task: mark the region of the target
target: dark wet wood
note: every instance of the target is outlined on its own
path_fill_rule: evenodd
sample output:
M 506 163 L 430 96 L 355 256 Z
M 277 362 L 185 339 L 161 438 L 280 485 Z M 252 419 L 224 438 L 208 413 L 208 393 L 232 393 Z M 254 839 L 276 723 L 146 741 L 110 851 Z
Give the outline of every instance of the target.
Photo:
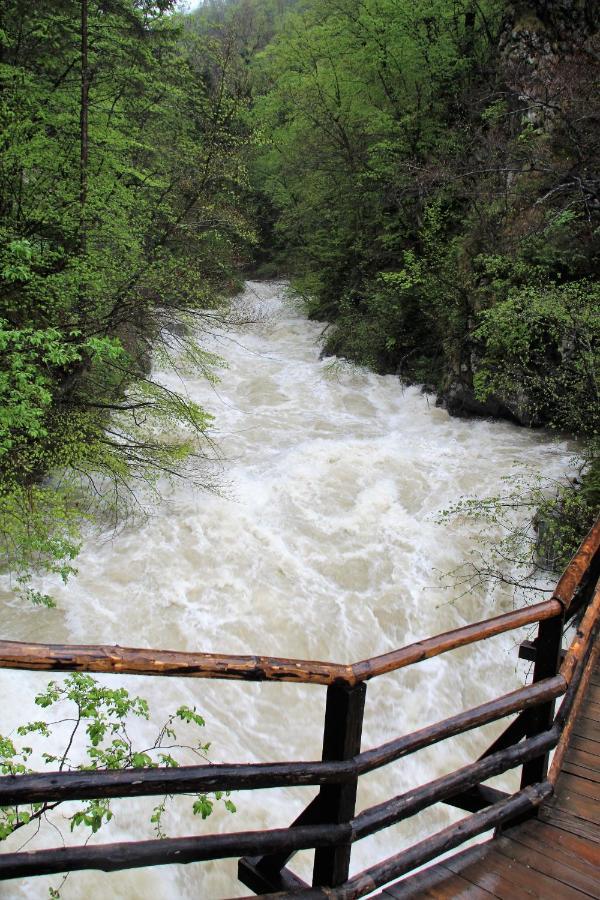
M 360 752 L 366 691 L 366 684 L 360 684 L 352 688 L 334 685 L 328 688 L 324 727 L 322 757 L 323 761 L 346 760 L 354 757 Z M 349 841 L 333 849 L 321 848 L 315 850 L 313 873 L 313 886 L 336 886 L 345 882 L 349 873 L 351 846 Z M 358 782 L 358 775 L 352 781 L 343 785 L 323 785 L 320 789 L 320 798 L 323 821 L 338 824 L 348 822 L 354 817 Z
M 211 764 L 199 766 L 166 767 L 119 770 L 82 770 L 5 776 L 0 778 L 0 807 L 45 801 L 126 797 L 236 790 L 250 790 L 279 787 L 320 785 L 329 783 L 342 784 L 356 779 L 357 767 L 353 760 L 346 763 L 303 762 L 254 764 Z
M 413 897 L 420 896 L 438 896 L 437 891 L 453 891 L 455 896 L 461 896 L 461 892 L 474 887 L 470 883 L 441 863 L 440 865 L 426 870 L 416 875 L 409 886 L 400 882 L 385 889 L 380 896 L 389 900 L 409 900 Z M 493 895 L 484 889 L 480 889 L 480 893 L 475 896 L 474 900 L 489 900 Z
M 580 678 L 581 702 L 572 704 L 572 717 L 567 719 L 565 731 L 569 739 L 562 756 L 554 755 L 561 763 L 560 770 L 553 764 L 549 774 L 556 777 L 555 793 L 540 806 L 538 817 L 503 832 L 497 837 L 391 886 L 377 896 L 384 900 L 403 897 L 455 896 L 477 899 L 482 889 L 494 897 L 518 900 L 522 897 L 580 900 L 600 897 L 600 705 L 598 701 L 600 686 L 599 638 L 597 638 L 587 666 L 587 677 Z M 582 739 L 595 752 L 586 752 L 573 746 Z M 466 888 L 455 881 L 457 876 L 470 885 Z M 435 883 L 434 893 L 426 886 Z M 456 893 L 443 893 L 447 889 Z
M 468 866 L 471 880 L 464 879 L 469 886 L 469 890 L 485 889 L 492 897 L 502 898 L 500 900 L 530 900 L 534 896 L 533 892 L 522 884 L 514 867 L 508 866 L 502 857 L 494 853 L 488 853 L 486 843 L 470 849 L 454 856 L 448 860 L 446 868 L 455 873 Z M 477 885 L 472 881 L 475 874 L 477 878 Z M 466 892 L 467 898 L 470 893 Z
M 530 685 L 378 747 L 363 752 L 348 760 L 328 760 L 317 762 L 292 762 L 249 764 L 215 764 L 174 768 L 53 772 L 1 777 L 0 782 L 0 806 L 16 805 L 30 802 L 171 794 L 184 793 L 188 791 L 245 790 L 274 787 L 349 783 L 357 776 L 371 771 L 409 754 L 453 736 L 563 694 L 566 688 L 565 679 L 559 675 L 545 681 Z M 324 820 L 320 812 L 320 818 L 302 819 L 301 824 L 313 824 Z
M 0 879 L 7 879 L 88 869 L 94 869 L 108 872 L 139 867 L 177 863 L 186 863 L 248 855 L 258 852 L 275 852 L 291 847 L 297 850 L 315 847 L 331 847 L 350 838 L 350 825 L 303 826 L 293 829 L 284 828 L 271 830 L 158 839 L 145 841 L 64 847 L 52 849 L 0 854 Z
M 289 868 L 284 866 L 275 871 L 273 867 L 268 868 L 262 863 L 263 857 L 244 857 L 238 861 L 238 878 L 242 884 L 249 888 L 256 894 L 264 896 L 274 892 L 283 893 L 309 889 L 309 885 L 292 872 Z
M 352 821 L 353 840 L 358 840 L 414 815 L 438 802 L 444 802 L 450 798 L 466 791 L 496 775 L 506 771 L 552 747 L 556 743 L 557 735 L 549 731 L 457 770 L 399 796 L 362 811 Z M 493 806 L 500 808 L 511 799 L 510 795 L 504 797 Z
M 357 760 L 360 773 L 363 774 L 402 757 L 453 736 L 478 727 L 513 713 L 562 695 L 566 691 L 567 685 L 563 676 L 558 675 L 544 681 L 524 687 L 481 705 L 453 716 L 441 722 L 431 725 L 375 748 L 361 753 Z M 496 749 L 502 749 L 515 743 L 512 739 L 509 744 Z
M 534 666 L 533 679 L 534 683 L 556 675 L 559 667 L 564 623 L 564 612 L 563 614 L 540 623 L 536 642 L 537 652 Z M 550 728 L 554 718 L 555 701 L 551 700 L 546 703 L 538 705 L 526 714 L 526 722 L 525 737 L 532 736 Z M 521 788 L 544 781 L 548 767 L 549 755 L 547 752 L 527 762 L 523 765 L 521 777 Z
M 481 784 L 477 785 L 443 801 L 447 804 L 469 812 L 477 812 L 508 797 L 509 793 Z
M 294 850 L 289 850 L 263 857 L 242 858 L 238 864 L 238 878 L 244 884 L 253 887 L 246 879 L 247 872 L 251 881 L 260 881 L 261 892 L 280 890 L 278 886 L 280 873 L 285 870 L 286 863 L 296 854 Z M 322 799 L 319 793 L 296 818 L 289 827 L 297 827 L 301 825 L 311 825 L 323 822 L 323 818 L 321 805 Z
M 592 867 L 597 871 L 600 866 L 600 847 L 595 843 L 591 843 L 572 833 L 546 824 L 540 818 L 529 822 L 519 828 L 519 835 L 529 835 L 540 845 L 549 846 L 552 852 L 558 850 L 563 851 L 570 857 L 572 861 L 577 860 Z

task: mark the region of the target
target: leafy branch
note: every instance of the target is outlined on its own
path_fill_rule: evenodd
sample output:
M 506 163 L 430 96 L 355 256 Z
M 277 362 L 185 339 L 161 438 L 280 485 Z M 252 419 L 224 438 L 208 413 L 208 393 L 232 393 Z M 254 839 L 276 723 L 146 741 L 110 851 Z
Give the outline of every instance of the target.
M 136 768 L 179 767 L 181 752 L 188 751 L 208 762 L 210 744 L 201 740 L 199 732 L 206 724 L 196 708 L 182 705 L 159 727 L 153 740 L 146 746 L 137 746 L 129 733 L 129 723 L 137 719 L 150 720 L 150 712 L 147 700 L 129 694 L 125 688 L 107 689 L 86 673 L 72 673 L 61 683 L 52 680 L 34 700 L 42 710 L 59 711 L 60 716 L 50 721 L 41 718 L 19 726 L 8 736 L 0 735 L 0 774 L 17 775 L 33 771 L 30 767 L 31 758 L 38 758 L 47 766 L 59 771 L 79 771 L 103 769 L 118 770 Z M 26 843 L 38 832 L 42 824 L 58 827 L 47 815 L 62 804 L 61 800 L 0 808 L 0 842 L 19 830 L 29 828 L 32 832 Z M 87 800 L 67 816 L 71 833 L 78 827 L 89 828 L 91 836 L 115 817 L 110 798 Z M 192 795 L 192 813 L 206 819 L 213 811 L 216 802 L 220 802 L 228 812 L 235 813 L 235 806 L 227 791 L 211 794 L 201 793 Z M 167 794 L 153 809 L 150 821 L 158 838 L 165 837 L 164 818 L 171 796 Z M 52 749 L 65 726 L 69 727 L 61 750 Z M 191 732 L 191 739 L 183 743 L 176 732 L 180 726 Z M 17 742 L 17 738 L 27 739 L 26 743 Z M 50 749 L 43 749 L 50 742 Z

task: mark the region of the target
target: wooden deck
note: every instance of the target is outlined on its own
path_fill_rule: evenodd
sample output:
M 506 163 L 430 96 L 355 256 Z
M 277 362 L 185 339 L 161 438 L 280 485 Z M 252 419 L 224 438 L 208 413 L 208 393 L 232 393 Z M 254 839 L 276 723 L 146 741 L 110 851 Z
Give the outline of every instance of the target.
M 543 898 L 547 900 L 581 900 L 600 897 L 600 662 L 597 662 L 575 723 L 554 796 L 539 810 L 539 817 L 507 830 L 502 835 L 455 855 L 416 874 L 389 886 L 377 896 L 380 900 L 405 900 L 409 898 L 468 898 L 472 900 Z

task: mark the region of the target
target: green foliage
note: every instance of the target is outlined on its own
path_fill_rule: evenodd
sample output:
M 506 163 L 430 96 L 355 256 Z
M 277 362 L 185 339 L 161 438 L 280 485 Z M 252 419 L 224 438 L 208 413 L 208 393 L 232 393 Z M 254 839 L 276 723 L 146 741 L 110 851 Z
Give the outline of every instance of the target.
M 597 320 L 594 316 L 600 228 L 594 187 L 587 173 L 598 169 L 598 117 L 590 106 L 597 78 L 597 64 L 582 63 L 576 51 L 540 74 L 543 83 L 532 89 L 514 87 L 531 61 L 520 59 L 519 18 L 500 3 L 411 3 L 374 0 L 359 4 L 312 0 L 289 14 L 255 65 L 255 158 L 252 178 L 272 203 L 276 248 L 311 316 L 328 320 L 325 350 L 433 387 L 448 398 L 457 386 L 473 398 L 472 409 L 493 410 L 520 421 L 588 435 L 597 429 Z
M 14 479 L 12 484 L 6 482 L 0 490 L 0 549 L 4 566 L 11 571 L 17 591 L 36 605 L 54 606 L 51 596 L 34 589 L 31 585 L 33 572 L 56 575 L 64 582 L 77 571 L 73 564 L 79 550 L 79 516 L 75 492 L 66 484 L 54 484 L 21 486 Z
M 12 735 L 0 736 L 0 773 L 4 775 L 22 774 L 32 770 L 29 765 L 32 757 L 55 770 L 78 770 L 176 767 L 180 764 L 177 758 L 184 750 L 206 760 L 210 745 L 198 739 L 198 729 L 204 727 L 204 720 L 194 708 L 182 706 L 159 728 L 153 741 L 147 746 L 136 747 L 129 733 L 133 720 L 151 718 L 147 700 L 130 694 L 123 688 L 109 689 L 88 675 L 77 673 L 67 676 L 63 683 L 53 681 L 34 699 L 38 706 L 59 716 L 55 721 L 38 720 L 19 726 L 16 730 L 16 737 L 28 740 L 26 744 L 18 744 Z M 0 840 L 27 826 L 38 828 L 60 803 L 39 802 L 22 807 L 7 807 L 0 809 Z M 111 799 L 91 799 L 67 815 L 71 831 L 81 827 L 95 833 L 115 816 Z M 215 802 L 221 802 L 230 813 L 236 812 L 228 793 L 217 792 L 213 795 L 200 794 L 193 797 L 192 811 L 204 819 L 212 813 Z M 163 823 L 169 797 L 164 797 L 154 809 L 149 819 L 159 837 L 165 836 Z M 186 744 L 182 744 L 177 733 L 177 723 L 184 725 L 191 734 Z M 45 746 L 54 748 L 62 738 L 62 750 L 44 750 Z
M 432 387 L 458 412 L 504 415 L 527 425 L 542 425 L 592 440 L 577 489 L 520 485 L 523 494 L 471 506 L 473 514 L 516 508 L 536 511 L 548 563 L 560 568 L 600 508 L 593 440 L 599 431 L 599 296 L 597 283 L 600 223 L 596 181 L 588 174 L 598 170 L 597 66 L 576 45 L 553 63 L 530 66 L 537 51 L 521 40 L 520 29 L 529 27 L 527 18 L 499 3 L 408 3 L 403 0 L 367 0 L 359 5 L 343 0 L 311 0 L 289 12 L 254 66 L 254 184 L 270 201 L 275 251 L 311 316 L 327 320 L 324 351 Z M 499 545 L 525 572 L 537 552 L 533 523 L 516 532 L 506 524 L 512 546 Z M 478 571 L 498 571 L 499 559 L 493 565 L 482 564 Z M 548 10 L 544 22 L 550 30 L 554 11 Z
M 583 455 L 571 460 L 577 475 L 556 481 L 531 473 L 516 477 L 512 474 L 505 477 L 506 493 L 485 498 L 464 497 L 447 509 L 441 511 L 438 518 L 441 523 L 452 525 L 456 520 L 465 519 L 477 522 L 480 530 L 478 545 L 472 549 L 470 561 L 459 568 L 445 574 L 444 578 L 454 590 L 458 584 L 466 593 L 492 582 L 500 582 L 511 586 L 519 603 L 530 602 L 536 592 L 546 592 L 561 573 L 577 550 L 583 538 L 595 522 L 600 506 L 600 450 L 596 439 L 587 445 Z
M 436 339 L 426 340 L 431 323 L 438 324 L 437 310 L 422 283 L 395 292 L 387 277 L 398 273 L 405 254 L 434 251 L 426 266 L 433 280 L 439 279 L 440 253 L 424 235 L 432 232 L 434 212 L 445 218 L 443 197 L 423 208 L 428 186 L 416 187 L 420 169 L 433 154 L 454 158 L 460 146 L 448 126 L 449 108 L 486 56 L 486 31 L 495 20 L 494 8 L 443 2 L 420 5 L 374 0 L 359 5 L 315 0 L 296 15 L 289 15 L 280 33 L 263 56 L 257 76 L 258 100 L 253 118 L 259 135 L 254 175 L 277 209 L 276 233 L 283 243 L 299 294 L 308 297 L 311 314 L 334 321 L 327 348 L 387 371 L 405 367 L 406 357 L 428 359 L 435 369 Z M 439 242 L 446 241 L 447 227 L 438 229 Z
M 0 491 L 2 563 L 24 585 L 33 569 L 68 576 L 77 548 L 77 517 L 93 516 L 99 506 L 127 503 L 132 484 L 196 472 L 198 482 L 211 417 L 183 396 L 176 395 L 152 378 L 149 354 L 162 350 L 161 363 L 174 365 L 183 354 L 209 373 L 214 361 L 194 345 L 209 310 L 215 319 L 225 315 L 226 297 L 237 280 L 236 270 L 256 239 L 241 207 L 246 189 L 244 112 L 247 102 L 230 45 L 236 35 L 225 26 L 218 34 L 184 29 L 173 0 L 151 3 L 133 0 L 116 3 L 89 1 L 85 27 L 80 3 L 72 0 L 47 5 L 10 0 L 3 4 L 0 55 L 2 146 L 0 161 Z M 174 338 L 173 324 L 186 322 L 187 336 Z
M 531 285 L 511 290 L 507 298 L 482 313 L 474 337 L 482 342 L 485 349 L 479 372 L 475 375 L 475 388 L 483 400 L 492 392 L 509 399 L 515 408 L 521 407 L 520 415 L 534 423 L 544 423 L 576 433 L 592 435 L 600 433 L 600 285 L 581 280 L 563 284 Z

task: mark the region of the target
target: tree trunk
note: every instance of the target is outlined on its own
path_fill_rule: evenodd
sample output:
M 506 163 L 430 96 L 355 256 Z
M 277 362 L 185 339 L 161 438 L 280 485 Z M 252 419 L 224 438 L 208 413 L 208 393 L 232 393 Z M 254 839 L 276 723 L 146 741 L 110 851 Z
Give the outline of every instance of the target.
M 86 220 L 86 209 L 88 186 L 89 127 L 88 123 L 89 113 L 89 87 L 90 83 L 88 59 L 88 0 L 81 0 L 80 54 L 81 58 L 81 84 L 80 107 L 80 192 L 79 196 L 80 214 L 80 247 L 83 255 L 86 251 L 87 243 Z

